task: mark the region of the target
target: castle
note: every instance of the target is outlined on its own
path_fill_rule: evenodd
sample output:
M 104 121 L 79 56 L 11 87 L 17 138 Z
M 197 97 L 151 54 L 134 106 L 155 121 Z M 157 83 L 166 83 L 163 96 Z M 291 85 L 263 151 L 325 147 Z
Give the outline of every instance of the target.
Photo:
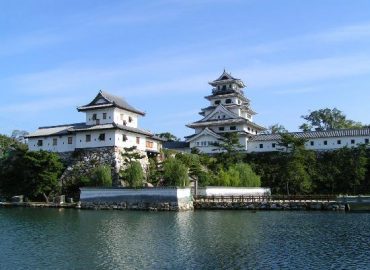
M 118 184 L 118 173 L 124 162 L 121 154 L 125 152 L 125 148 L 134 148 L 144 157 L 140 160 L 144 169 L 148 163 L 148 157 L 158 155 L 162 147 L 162 140 L 149 131 L 138 127 L 139 118 L 145 115 L 145 113 L 135 108 L 129 104 L 123 99 L 103 91 L 99 91 L 95 98 L 89 103 L 83 106 L 77 107 L 77 111 L 85 113 L 85 122 L 61 125 L 42 127 L 27 136 L 29 150 L 34 151 L 42 150 L 56 152 L 70 164 L 71 171 L 74 166 L 78 166 L 87 170 L 95 163 L 108 164 L 112 167 L 112 175 L 116 185 Z M 77 153 L 81 156 L 76 160 Z
M 237 132 L 239 139 L 239 144 L 243 147 L 239 150 L 250 153 L 253 152 L 267 152 L 284 150 L 279 145 L 281 134 L 264 134 L 265 128 L 255 123 L 254 118 L 255 113 L 250 106 L 250 100 L 244 94 L 243 89 L 245 85 L 242 80 L 236 78 L 224 70 L 219 78 L 208 83 L 213 87 L 211 95 L 205 97 L 210 103 L 208 107 L 201 109 L 200 115 L 204 118 L 186 126 L 195 130 L 194 134 L 186 137 L 186 143 L 165 143 L 164 147 L 188 152 L 195 147 L 202 153 L 212 154 L 219 151 L 217 144 L 223 140 L 226 133 Z M 310 150 L 321 151 L 338 149 L 344 147 L 356 147 L 362 144 L 369 144 L 370 136 L 370 128 L 364 128 L 360 129 L 346 129 L 322 131 L 298 132 L 292 132 L 288 134 L 298 138 L 306 139 L 305 148 Z

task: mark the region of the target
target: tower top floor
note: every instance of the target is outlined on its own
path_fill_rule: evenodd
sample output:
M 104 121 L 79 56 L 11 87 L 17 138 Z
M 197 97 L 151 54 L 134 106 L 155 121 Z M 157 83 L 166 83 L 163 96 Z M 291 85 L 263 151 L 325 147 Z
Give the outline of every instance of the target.
M 224 70 L 220 77 L 215 80 L 212 81 L 208 83 L 215 88 L 212 89 L 212 94 L 215 95 L 235 94 L 239 94 L 244 95 L 243 91 L 242 89 L 246 87 L 243 81 L 240 79 L 234 77 L 229 73 Z

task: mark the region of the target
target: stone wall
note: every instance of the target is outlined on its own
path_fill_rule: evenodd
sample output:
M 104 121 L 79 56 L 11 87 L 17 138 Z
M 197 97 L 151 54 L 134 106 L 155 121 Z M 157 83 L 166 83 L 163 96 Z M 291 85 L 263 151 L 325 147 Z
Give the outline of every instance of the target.
M 102 147 L 100 148 L 78 149 L 72 152 L 58 153 L 61 158 L 67 167 L 61 178 L 62 181 L 68 181 L 72 174 L 78 171 L 82 175 L 88 175 L 95 168 L 100 165 L 106 165 L 111 166 L 113 186 L 120 186 L 121 184 L 119 180 L 119 172 L 125 165 L 121 153 L 124 152 L 124 149 L 116 147 Z M 139 161 L 145 172 L 149 162 L 148 158 L 145 151 L 135 150 L 145 157 Z
M 143 188 L 139 189 L 121 188 L 80 188 L 81 192 L 80 199 L 81 205 L 80 203 L 81 208 L 88 209 L 126 209 L 149 210 L 166 210 L 170 211 L 193 210 L 193 205 L 190 188 L 177 188 Z

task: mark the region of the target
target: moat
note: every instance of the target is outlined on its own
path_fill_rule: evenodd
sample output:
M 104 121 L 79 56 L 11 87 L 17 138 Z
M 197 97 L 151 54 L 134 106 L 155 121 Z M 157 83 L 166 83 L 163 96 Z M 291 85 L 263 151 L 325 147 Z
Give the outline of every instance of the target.
M 69 209 L 0 208 L 0 269 L 179 269 L 330 269 L 366 269 L 370 264 L 370 258 L 368 257 L 370 213 L 319 212 L 225 211 L 165 212 L 109 211 L 84 211 Z

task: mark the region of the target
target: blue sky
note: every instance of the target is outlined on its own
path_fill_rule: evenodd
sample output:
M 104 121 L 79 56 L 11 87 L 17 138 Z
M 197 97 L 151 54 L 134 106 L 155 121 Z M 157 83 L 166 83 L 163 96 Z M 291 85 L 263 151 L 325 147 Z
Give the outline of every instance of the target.
M 301 116 L 311 110 L 328 107 L 336 107 L 344 112 L 348 118 L 370 124 L 370 1 L 319 0 L 301 1 L 234 0 L 138 1 L 100 1 L 88 0 L 38 1 L 4 0 L 0 2 L 0 83 L 1 87 L 0 112 L 0 133 L 9 134 L 15 129 L 32 131 L 41 126 L 84 121 L 84 114 L 76 112 L 76 107 L 87 103 L 102 89 L 125 98 L 128 102 L 148 113 L 140 122 L 141 127 L 157 132 L 169 131 L 180 137 L 194 133 L 184 125 L 200 119 L 199 110 L 208 105 L 204 97 L 212 91 L 208 82 L 218 77 L 225 68 L 236 77 L 243 79 L 247 86 L 245 93 L 258 113 L 255 118 L 256 123 L 266 126 L 279 122 L 291 131 L 296 131 L 302 122 Z

